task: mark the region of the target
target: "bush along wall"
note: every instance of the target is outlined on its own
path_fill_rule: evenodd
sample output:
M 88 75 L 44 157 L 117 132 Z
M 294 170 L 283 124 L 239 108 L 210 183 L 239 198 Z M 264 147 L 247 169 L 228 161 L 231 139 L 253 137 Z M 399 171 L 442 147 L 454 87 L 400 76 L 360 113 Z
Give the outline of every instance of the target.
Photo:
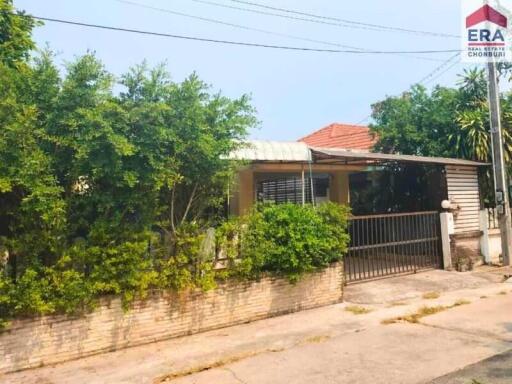
M 69 249 L 52 268 L 29 268 L 15 281 L 7 277 L 0 278 L 0 315 L 5 324 L 9 319 L 50 314 L 79 314 L 92 310 L 103 295 L 120 295 L 126 309 L 134 299 L 144 299 L 151 290 L 162 289 L 176 292 L 187 289 L 196 288 L 207 291 L 228 280 L 258 280 L 265 276 L 276 276 L 283 277 L 294 283 L 307 273 L 319 271 L 342 259 L 348 244 L 347 224 L 348 208 L 332 203 L 327 203 L 319 206 L 289 204 L 256 206 L 250 214 L 221 223 L 214 234 L 194 223 L 187 223 L 180 226 L 173 235 L 155 234 L 129 242 L 125 242 L 122 246 L 88 247 L 84 244 L 77 244 Z

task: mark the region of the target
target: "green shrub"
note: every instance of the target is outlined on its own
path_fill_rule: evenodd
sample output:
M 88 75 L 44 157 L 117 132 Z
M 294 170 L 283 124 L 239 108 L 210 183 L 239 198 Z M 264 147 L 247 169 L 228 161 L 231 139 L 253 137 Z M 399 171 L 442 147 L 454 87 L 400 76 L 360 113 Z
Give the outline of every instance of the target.
M 194 287 L 198 287 L 205 291 L 215 287 L 214 254 L 208 254 L 207 250 L 203 249 L 206 237 L 205 231 L 196 224 L 189 223 L 179 227 L 170 244 L 170 254 L 161 261 L 160 268 L 159 286 L 163 288 L 170 288 L 176 290 Z M 215 252 L 214 247 L 211 251 Z
M 224 225 L 223 229 L 219 231 L 220 243 L 224 245 L 234 273 L 243 277 L 259 277 L 261 273 L 268 272 L 286 276 L 292 281 L 296 280 L 305 273 L 326 267 L 332 262 L 340 260 L 346 251 L 349 238 L 346 230 L 347 226 L 348 208 L 332 203 L 323 204 L 317 207 L 287 203 L 279 205 L 263 205 L 255 207 L 249 215 Z

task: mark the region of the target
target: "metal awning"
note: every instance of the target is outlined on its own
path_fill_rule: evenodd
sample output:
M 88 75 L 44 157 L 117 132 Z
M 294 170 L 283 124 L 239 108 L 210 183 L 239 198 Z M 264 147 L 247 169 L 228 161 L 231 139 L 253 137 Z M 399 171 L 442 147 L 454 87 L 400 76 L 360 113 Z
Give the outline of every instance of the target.
M 419 163 L 445 165 L 476 166 L 486 166 L 491 164 L 468 160 L 448 158 L 419 156 L 405 155 L 387 154 L 353 150 L 329 148 L 322 148 L 310 147 L 313 157 L 315 163 L 335 163 L 339 164 L 368 165 L 394 162 L 405 163 Z
M 230 153 L 228 158 L 234 160 L 258 161 L 281 162 L 306 162 L 311 161 L 311 153 L 308 146 L 302 142 L 286 142 L 272 141 L 252 140 L 246 142 L 238 149 Z

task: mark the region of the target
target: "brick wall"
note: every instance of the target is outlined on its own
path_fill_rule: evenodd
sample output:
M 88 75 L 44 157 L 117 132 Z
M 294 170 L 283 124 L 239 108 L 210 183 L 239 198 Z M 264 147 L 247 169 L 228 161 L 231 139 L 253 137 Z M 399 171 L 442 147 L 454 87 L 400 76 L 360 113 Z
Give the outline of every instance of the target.
M 209 292 L 155 293 L 149 298 L 143 301 L 135 302 L 128 312 L 123 311 L 119 298 L 102 299 L 99 306 L 94 312 L 79 318 L 70 318 L 62 316 L 48 316 L 35 319 L 14 321 L 6 330 L 0 333 L 0 373 L 2 373 L 74 359 L 90 355 L 199 332 L 282 314 L 339 302 L 342 298 L 342 264 L 335 264 L 323 271 L 306 276 L 294 285 L 284 279 L 264 278 L 257 282 L 248 282 L 242 283 L 228 282 Z

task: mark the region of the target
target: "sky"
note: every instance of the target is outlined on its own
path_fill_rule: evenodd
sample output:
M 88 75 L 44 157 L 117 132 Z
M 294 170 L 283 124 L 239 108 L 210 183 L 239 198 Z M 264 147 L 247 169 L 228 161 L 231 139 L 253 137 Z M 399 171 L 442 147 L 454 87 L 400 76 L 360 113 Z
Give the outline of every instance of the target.
M 47 45 L 58 54 L 56 59 L 60 66 L 89 51 L 94 51 L 110 72 L 117 76 L 145 60 L 152 66 L 164 62 L 174 81 L 181 81 L 194 71 L 215 90 L 233 98 L 249 93 L 261 124 L 249 134 L 253 139 L 276 140 L 294 140 L 334 122 L 367 124 L 372 104 L 390 95 L 398 95 L 430 73 L 454 53 L 439 53 L 424 55 L 383 55 L 292 51 L 216 44 L 101 30 L 47 22 L 35 30 L 34 36 L 38 46 Z M 117 0 L 13 0 L 16 7 L 38 16 L 173 34 L 265 44 L 328 49 L 343 49 L 336 46 L 295 39 L 193 19 L 167 12 L 144 8 Z M 191 0 L 129 0 L 134 3 L 281 34 L 373 50 L 447 50 L 460 48 L 460 39 L 387 31 L 379 31 L 314 23 L 220 7 Z M 460 0 L 363 0 L 355 1 L 323 0 L 252 0 L 257 3 L 354 21 L 454 35 L 460 34 Z M 442 75 L 429 84 L 454 85 L 466 64 L 456 63 L 453 67 L 445 66 L 434 75 Z M 227 0 L 207 0 L 231 6 L 276 12 Z

